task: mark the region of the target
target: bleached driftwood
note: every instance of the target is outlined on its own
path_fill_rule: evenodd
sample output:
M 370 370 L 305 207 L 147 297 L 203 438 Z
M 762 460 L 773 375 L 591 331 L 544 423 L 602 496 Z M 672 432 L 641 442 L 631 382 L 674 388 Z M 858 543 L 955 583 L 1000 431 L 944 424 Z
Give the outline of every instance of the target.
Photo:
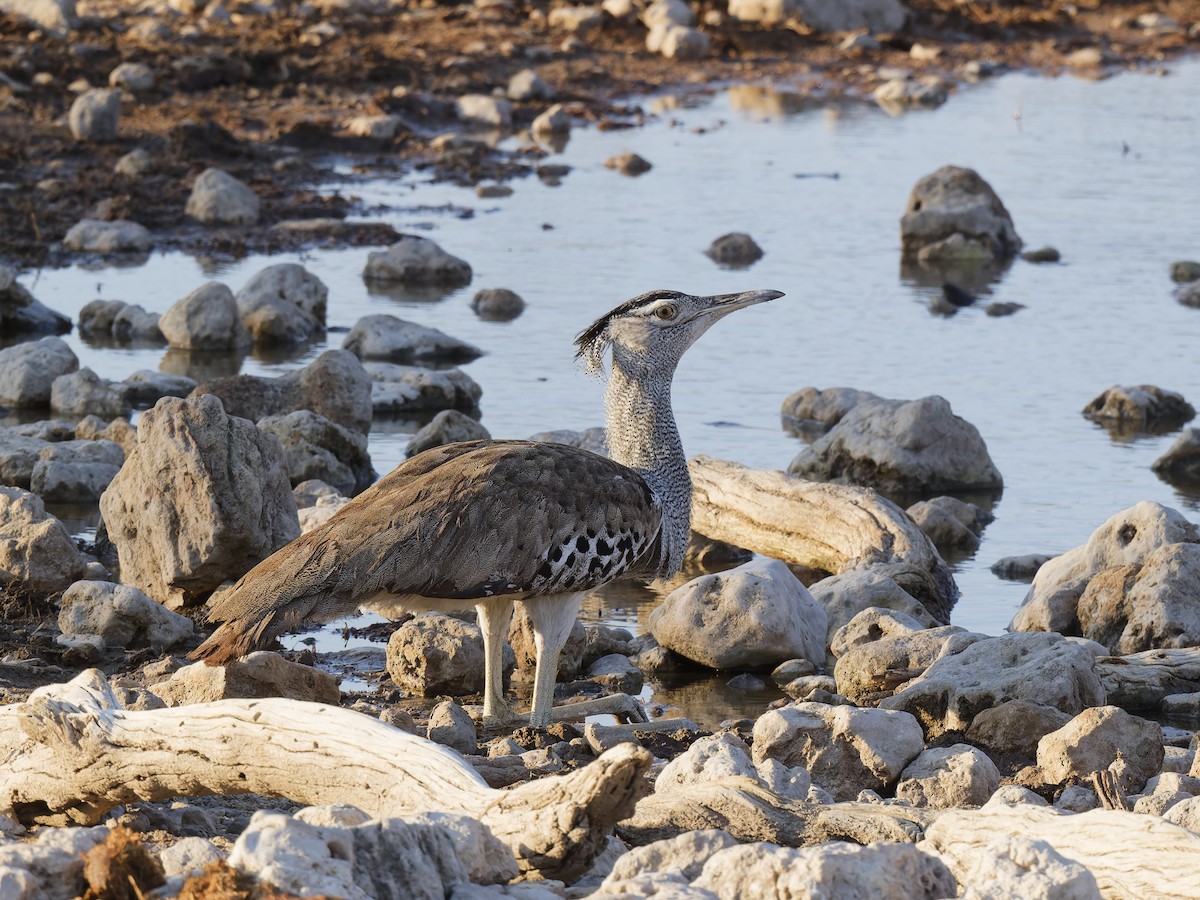
M 986 845 L 1007 834 L 1048 842 L 1059 854 L 1086 867 L 1094 875 L 1103 897 L 1148 900 L 1152 898 L 1194 898 L 1200 896 L 1200 868 L 1195 864 L 1200 855 L 1200 836 L 1156 816 L 1113 810 L 1094 810 L 1078 814 L 1062 813 L 1051 808 L 1021 805 L 945 811 L 926 831 L 926 840 L 942 855 L 957 876 L 969 870 Z
M 835 574 L 866 566 L 881 567 L 927 607 L 931 614 L 945 622 L 958 594 L 951 572 L 929 539 L 900 508 L 871 489 L 807 481 L 780 471 L 749 468 L 736 463 L 700 455 L 688 461 L 693 485 L 692 528 L 699 533 L 787 562 L 824 570 Z
M 670 791 L 659 791 L 639 801 L 633 815 L 617 826 L 618 835 L 635 844 L 645 844 L 689 831 L 716 828 L 725 829 L 741 842 L 769 841 L 784 846 L 799 847 L 831 840 L 844 840 L 865 844 L 875 841 L 920 841 L 926 825 L 937 813 L 915 808 L 856 802 L 825 805 L 788 800 L 744 777 L 732 776 L 670 787 Z
M 1096 661 L 1096 670 L 1107 693 L 1108 703 L 1127 709 L 1158 709 L 1164 696 L 1177 693 L 1191 693 L 1200 691 L 1200 648 L 1169 648 L 1145 651 L 1125 656 L 1101 658 Z
M 579 771 L 523 784 L 509 791 L 493 790 L 454 752 L 362 714 L 324 704 L 282 699 L 221 701 L 146 711 L 124 711 L 98 670 L 88 670 L 67 684 L 39 688 L 22 704 L 0 707 L 0 816 L 9 815 L 23 824 L 94 824 L 111 808 L 131 801 L 158 801 L 173 797 L 255 793 L 284 797 L 305 805 L 350 804 L 377 818 L 444 810 L 477 818 L 513 850 L 524 877 L 568 878 L 581 873 L 604 846 L 612 828 L 646 792 L 644 776 L 653 757 L 637 745 L 620 745 Z

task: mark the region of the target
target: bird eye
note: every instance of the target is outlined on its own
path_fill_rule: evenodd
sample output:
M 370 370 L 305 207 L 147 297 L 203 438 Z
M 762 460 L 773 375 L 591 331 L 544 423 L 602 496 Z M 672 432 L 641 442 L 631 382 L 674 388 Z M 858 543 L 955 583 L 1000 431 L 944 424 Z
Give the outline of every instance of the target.
M 665 320 L 671 320 L 676 316 L 677 312 L 676 306 L 668 305 L 659 306 L 655 311 L 655 315 L 659 318 Z

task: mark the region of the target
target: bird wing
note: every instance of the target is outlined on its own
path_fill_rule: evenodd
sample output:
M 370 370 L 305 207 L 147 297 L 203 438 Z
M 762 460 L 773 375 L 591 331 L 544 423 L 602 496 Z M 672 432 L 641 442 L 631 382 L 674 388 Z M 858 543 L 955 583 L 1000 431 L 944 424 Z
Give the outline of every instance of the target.
M 213 605 L 209 618 L 227 623 L 193 654 L 219 663 L 234 658 L 307 621 L 324 621 L 354 612 L 363 602 L 387 595 L 472 600 L 505 594 L 539 595 L 584 590 L 628 573 L 654 570 L 662 522 L 660 506 L 641 476 L 612 460 L 566 445 L 525 441 L 489 441 L 454 444 L 429 450 L 408 460 L 344 507 L 326 523 L 289 544 L 255 567 Z

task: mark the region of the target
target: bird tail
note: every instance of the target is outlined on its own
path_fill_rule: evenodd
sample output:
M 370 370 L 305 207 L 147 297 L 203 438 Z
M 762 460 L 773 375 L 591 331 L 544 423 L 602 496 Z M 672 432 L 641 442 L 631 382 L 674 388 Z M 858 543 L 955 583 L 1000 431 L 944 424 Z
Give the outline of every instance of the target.
M 277 614 L 273 611 L 261 618 L 249 617 L 234 619 L 225 622 L 197 648 L 187 655 L 189 659 L 202 661 L 211 666 L 225 665 L 253 652 L 268 647 L 276 636 L 286 630 L 286 626 L 272 627 Z

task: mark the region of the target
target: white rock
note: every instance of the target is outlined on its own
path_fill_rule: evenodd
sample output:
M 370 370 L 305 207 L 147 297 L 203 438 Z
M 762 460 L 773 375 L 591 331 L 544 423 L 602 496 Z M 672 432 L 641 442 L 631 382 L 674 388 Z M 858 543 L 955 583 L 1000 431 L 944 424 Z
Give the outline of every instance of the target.
M 73 137 L 78 141 L 108 142 L 117 140 L 121 106 L 119 90 L 88 90 L 78 96 L 73 103 L 68 114 L 68 124 Z
M 171 347 L 182 349 L 234 349 L 247 347 L 251 344 L 250 336 L 242 322 L 234 295 L 227 286 L 218 282 L 210 282 L 194 290 L 171 306 L 159 319 L 159 328 Z
M 52 410 L 59 414 L 77 416 L 92 414 L 109 419 L 129 416 L 132 408 L 122 384 L 103 380 L 87 367 L 60 376 L 52 383 L 50 403 Z
M 551 9 L 548 16 L 547 21 L 550 27 L 578 34 L 582 34 L 601 27 L 604 21 L 604 15 L 600 7 L 586 6 L 563 6 Z
M 729 14 L 738 19 L 772 25 L 793 19 L 818 32 L 854 31 L 865 28 L 872 32 L 888 32 L 902 30 L 910 12 L 899 0 L 729 0 Z
M 956 744 L 949 747 L 932 748 L 922 751 L 903 771 L 896 787 L 896 797 L 918 807 L 938 809 L 983 805 L 999 787 L 1000 773 L 989 757 L 980 750 L 965 744 Z
M 133 178 L 139 178 L 150 174 L 156 169 L 156 162 L 153 156 L 146 150 L 142 148 L 136 148 L 118 159 L 114 169 L 114 173 Z
M 111 830 L 106 826 L 86 827 L 42 828 L 34 842 L 0 841 L 0 889 L 6 891 L 1 896 L 15 900 L 73 900 L 81 895 L 86 888 L 83 876 L 84 854 L 105 840 Z M 14 885 L 22 891 L 28 886 L 29 893 L 8 893 Z
M 478 406 L 483 389 L 461 369 L 434 369 L 377 362 L 366 362 L 364 367 L 372 379 L 371 396 L 374 409 L 377 414 L 389 414 L 434 409 L 454 408 L 470 410 Z
M 243 324 L 255 343 L 296 343 L 312 337 L 324 327 L 328 294 L 328 289 L 322 281 L 299 264 L 284 263 L 270 266 L 257 272 L 236 294 L 237 309 Z
M 220 169 L 207 168 L 196 178 L 185 208 L 186 215 L 204 224 L 217 225 L 252 225 L 258 222 L 260 211 L 260 199 L 249 186 Z
M 119 444 L 106 440 L 76 440 L 46 444 L 40 451 L 30 477 L 30 489 L 47 501 L 77 503 L 98 499 L 115 477 L 124 461 L 124 452 Z
M 393 138 L 404 129 L 403 119 L 395 115 L 381 114 L 377 115 L 362 115 L 354 117 L 346 122 L 344 128 L 349 135 L 356 137 L 363 137 L 384 140 L 389 140 Z
M 760 781 L 777 795 L 784 798 L 803 802 L 807 801 L 812 785 L 810 776 L 806 769 L 800 766 L 787 766 L 776 759 L 768 758 L 759 762 L 756 767 Z
M 654 26 L 647 35 L 646 48 L 652 52 L 656 52 L 669 59 L 698 59 L 707 56 L 709 48 L 709 38 L 707 34 L 694 28 L 678 25 L 667 24 Z
M 459 98 L 456 105 L 457 117 L 467 124 L 505 129 L 511 127 L 512 109 L 508 100 L 484 94 L 469 94 Z
M 24 408 L 50 406 L 53 382 L 60 376 L 78 370 L 78 359 L 67 343 L 58 337 L 46 337 L 39 340 L 23 342 L 0 350 L 0 405 Z
M 416 362 L 467 362 L 482 354 L 476 347 L 445 334 L 437 329 L 426 327 L 385 314 L 376 314 L 360 318 L 343 341 L 343 348 L 362 360 L 376 360 L 404 364 Z
M 902 614 L 926 627 L 941 625 L 928 611 L 921 602 L 908 593 L 892 577 L 869 566 L 852 570 L 820 580 L 811 586 L 810 593 L 825 610 L 828 618 L 828 632 L 831 636 L 865 609 L 876 607 Z
M 844 625 L 831 634 L 830 651 L 836 656 L 841 656 L 856 646 L 873 642 L 883 638 L 916 633 L 929 627 L 906 613 L 879 607 L 872 606 L 859 611 Z
M 145 227 L 135 222 L 125 220 L 103 221 L 85 218 L 69 229 L 63 240 L 64 245 L 70 249 L 86 252 L 103 253 L 145 252 L 152 247 L 152 239 L 150 233 Z
M 312 667 L 288 661 L 275 652 L 257 651 L 223 666 L 212 666 L 199 662 L 179 668 L 168 678 L 150 685 L 151 691 L 169 706 L 175 707 L 235 698 L 254 699 L 276 697 L 337 705 L 339 697 L 338 680 L 335 676 Z
M 1132 715 L 1115 706 L 1100 706 L 1084 710 L 1061 728 L 1042 737 L 1037 747 L 1037 762 L 1046 783 L 1060 783 L 1072 778 L 1079 779 L 1090 777 L 1093 772 L 1107 769 L 1119 756 L 1137 770 L 1141 776 L 1134 779 L 1134 790 L 1140 789 L 1150 777 L 1160 771 L 1164 755 L 1160 725 Z
M 370 252 L 363 274 L 364 280 L 388 283 L 452 287 L 470 284 L 472 271 L 468 263 L 446 252 L 435 242 L 426 238 L 406 235 L 382 252 Z
M 712 781 L 722 778 L 738 776 L 759 780 L 748 746 L 734 734 L 725 733 L 700 738 L 682 754 L 670 762 L 661 770 L 655 783 L 655 793 L 668 793 L 677 786 Z
M 946 860 L 966 890 L 960 897 L 964 900 L 1098 900 L 1102 896 L 1095 878 L 1087 868 L 1057 852 L 1050 843 L 1017 835 L 1000 835 L 961 869 L 956 869 L 950 860 Z
M 775 560 L 757 559 L 731 570 L 698 578 L 673 591 L 650 616 L 650 629 L 660 644 L 696 662 L 717 669 L 773 665 L 797 657 L 817 661 L 823 660 L 827 620 L 824 611 L 785 564 Z
M 873 97 L 880 106 L 890 110 L 901 110 L 907 107 L 917 106 L 924 107 L 938 107 L 948 100 L 948 93 L 941 83 L 935 80 L 908 78 L 896 78 L 883 83 L 873 93 Z
M 57 36 L 63 36 L 78 25 L 75 0 L 0 0 L 0 12 L 16 16 Z
M 20 488 L 0 486 L 0 583 L 16 582 L 32 589 L 47 592 L 61 590 L 84 575 L 86 564 L 63 523 L 46 512 L 42 500 L 37 496 Z
M 117 88 L 123 88 L 135 93 L 149 91 L 155 87 L 155 76 L 153 70 L 145 64 L 129 62 L 123 62 L 111 71 L 108 79 L 110 87 Z
M 718 829 L 685 832 L 674 837 L 631 849 L 619 858 L 599 889 L 602 894 L 611 890 L 616 884 L 649 874 L 665 877 L 679 875 L 685 881 L 690 881 L 699 875 L 707 861 L 717 852 L 738 845 L 736 839 L 726 831 Z
M 567 113 L 563 104 L 554 104 L 535 118 L 530 126 L 534 135 L 559 134 L 564 134 L 569 132 L 571 124 L 571 118 Z
M 387 643 L 386 664 L 388 675 L 397 686 L 420 696 L 431 697 L 443 695 L 460 696 L 478 693 L 484 689 L 484 657 L 482 633 L 478 625 L 443 614 L 422 614 L 403 624 L 393 632 Z
M 903 770 L 924 748 L 924 736 L 916 719 L 909 714 L 880 709 L 858 709 L 853 707 L 801 702 L 767 712 L 756 721 L 753 732 L 753 759 L 757 763 L 769 758 L 777 759 L 789 767 L 800 766 L 806 769 L 814 782 L 826 786 L 838 800 L 853 799 L 862 789 L 883 790 L 895 783 Z
M 674 25 L 689 27 L 696 24 L 696 17 L 689 4 L 683 0 L 654 0 L 639 17 L 648 29 L 652 30 L 656 27 Z
M 444 700 L 434 707 L 429 719 L 427 734 L 428 739 L 448 747 L 464 755 L 476 754 L 477 750 L 476 728 L 470 715 L 452 700 Z
M 525 69 L 516 73 L 510 78 L 506 92 L 509 99 L 516 102 L 522 102 L 534 100 L 548 100 L 553 98 L 555 93 L 554 89 L 532 69 Z
M 192 620 L 167 610 L 135 587 L 95 581 L 79 581 L 70 586 L 63 594 L 58 619 L 58 626 L 64 637 L 71 639 L 89 635 L 100 636 L 108 648 L 148 646 L 157 651 L 163 651 L 190 637 L 195 629 Z
M 896 686 L 896 672 L 907 672 L 916 677 L 940 657 L 957 652 L 986 636 L 967 632 L 958 626 L 943 626 L 911 633 L 889 636 L 848 649 L 837 661 L 834 671 L 839 693 L 859 705 L 865 705 L 891 693 Z
M 180 876 L 186 877 L 199 873 L 211 863 L 225 859 L 227 855 L 209 841 L 200 837 L 185 837 L 160 850 L 158 856 L 167 877 Z
M 411 457 L 429 449 L 451 443 L 476 440 L 489 440 L 491 436 L 487 429 L 475 419 L 463 412 L 452 409 L 438 412 L 431 421 L 416 432 L 405 447 L 406 456 Z

